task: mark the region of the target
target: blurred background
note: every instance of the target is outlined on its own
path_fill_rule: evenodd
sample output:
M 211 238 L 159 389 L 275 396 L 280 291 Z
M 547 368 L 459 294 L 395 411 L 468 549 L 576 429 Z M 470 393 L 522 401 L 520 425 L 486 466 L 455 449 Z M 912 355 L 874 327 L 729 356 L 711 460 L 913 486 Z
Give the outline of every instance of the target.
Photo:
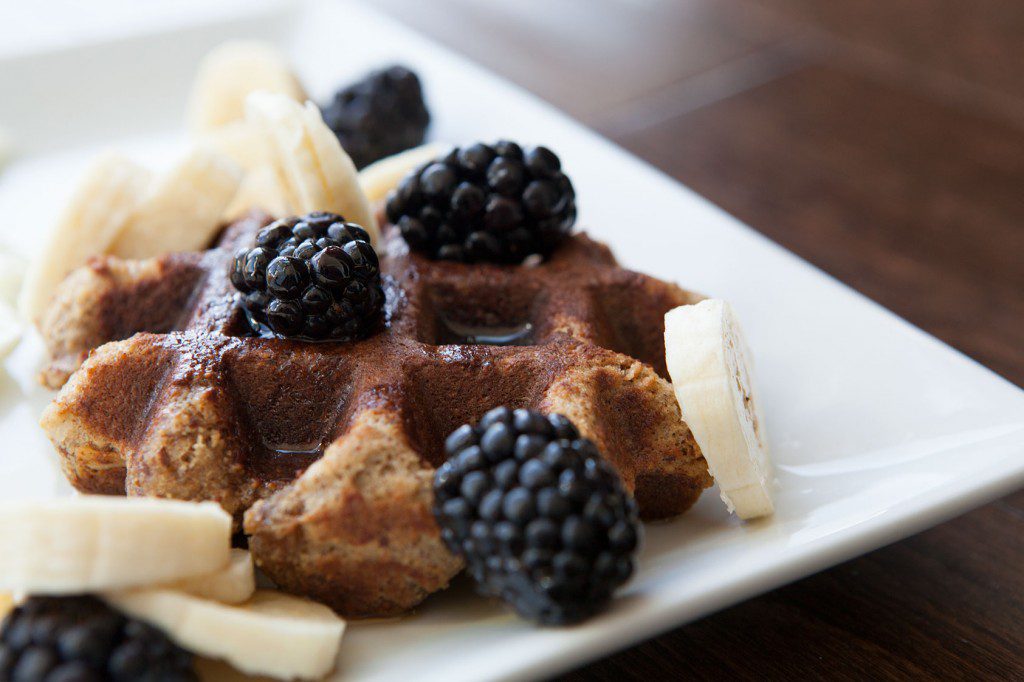
M 560 0 L 377 0 L 387 13 L 539 95 L 666 172 L 773 239 L 1016 383 L 1024 385 L 1024 4 L 1018 0 Z M 663 679 L 668 669 L 692 679 L 1024 679 L 1024 493 L 1018 493 L 945 525 L 693 624 L 570 675 L 566 679 Z

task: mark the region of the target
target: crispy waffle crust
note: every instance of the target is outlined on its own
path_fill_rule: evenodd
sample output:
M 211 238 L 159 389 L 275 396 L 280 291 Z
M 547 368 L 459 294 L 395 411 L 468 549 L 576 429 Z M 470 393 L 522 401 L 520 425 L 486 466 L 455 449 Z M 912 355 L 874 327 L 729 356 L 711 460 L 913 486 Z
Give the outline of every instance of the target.
M 352 617 L 400 614 L 443 586 L 461 569 L 461 561 L 444 548 L 431 512 L 433 470 L 443 459 L 443 440 L 451 430 L 502 404 L 565 414 L 595 441 L 635 495 L 645 519 L 663 518 L 684 512 L 711 483 L 702 455 L 680 413 L 665 375 L 663 313 L 698 298 L 674 286 L 618 267 L 606 246 L 577 234 L 544 265 L 518 267 L 438 263 L 411 254 L 393 231 L 384 233 L 388 325 L 379 335 L 355 344 L 308 343 L 250 336 L 226 274 L 234 249 L 249 242 L 269 217 L 254 214 L 228 227 L 216 249 L 137 262 L 100 258 L 69 277 L 43 326 L 53 360 L 41 379 L 55 388 L 74 372 L 42 417 L 42 425 L 61 454 L 65 474 L 80 491 L 218 501 L 237 518 L 262 569 L 284 589 L 313 597 Z M 506 337 L 520 345 L 483 345 L 466 342 L 483 334 Z

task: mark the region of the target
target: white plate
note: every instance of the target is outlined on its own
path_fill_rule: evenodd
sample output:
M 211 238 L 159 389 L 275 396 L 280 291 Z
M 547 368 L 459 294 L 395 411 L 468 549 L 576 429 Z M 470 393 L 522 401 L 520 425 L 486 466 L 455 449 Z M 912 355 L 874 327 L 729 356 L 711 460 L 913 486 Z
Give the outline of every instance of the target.
M 1024 392 L 809 266 L 663 175 L 530 96 L 368 10 L 344 3 L 273 10 L 241 24 L 224 23 L 38 57 L 0 62 L 0 122 L 18 112 L 16 137 L 30 153 L 0 176 L 0 212 L 4 234 L 27 252 L 35 242 L 26 236 L 46 227 L 83 163 L 99 144 L 114 143 L 158 164 L 182 146 L 176 128 L 194 61 L 211 44 L 242 32 L 274 37 L 288 49 L 313 93 L 324 98 L 336 84 L 374 65 L 398 59 L 417 67 L 424 79 L 435 118 L 433 137 L 457 142 L 506 137 L 548 144 L 560 154 L 578 189 L 582 226 L 610 243 L 626 265 L 733 301 L 754 348 L 778 479 L 776 516 L 747 526 L 730 517 L 712 490 L 683 518 L 649 528 L 639 573 L 608 613 L 578 628 L 537 629 L 474 597 L 465 583 L 429 599 L 416 614 L 398 621 L 354 624 L 344 642 L 338 675 L 353 679 L 485 679 L 534 677 L 554 673 L 923 529 L 1020 486 L 1024 477 Z M 67 493 L 36 419 L 49 396 L 33 380 L 42 357 L 37 339 L 28 339 L 6 363 L 8 374 L 0 378 L 0 498 Z M 90 124 L 76 123 L 73 141 L 59 124 L 75 117 L 77 106 Z M 94 86 L 106 99 L 92 97 Z

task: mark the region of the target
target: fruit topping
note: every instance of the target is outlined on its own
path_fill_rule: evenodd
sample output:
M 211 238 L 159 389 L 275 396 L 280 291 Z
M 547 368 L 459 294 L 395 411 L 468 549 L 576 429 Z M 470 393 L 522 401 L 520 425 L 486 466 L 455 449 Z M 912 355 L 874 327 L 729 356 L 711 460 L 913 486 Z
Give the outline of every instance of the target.
M 318 212 L 276 221 L 258 232 L 254 247 L 236 252 L 230 275 L 233 285 L 242 293 L 241 303 L 254 333 L 272 332 L 281 336 L 311 340 L 351 341 L 367 337 L 379 329 L 383 320 L 384 295 L 381 282 L 378 258 L 366 230 L 336 214 Z
M 423 141 L 425 131 L 430 121 L 430 116 L 425 105 L 419 79 L 414 72 L 403 66 L 396 65 L 369 74 L 361 80 L 339 90 L 330 103 L 322 108 L 324 120 L 333 131 L 357 167 L 361 168 L 379 159 L 418 145 Z
M 709 469 L 729 510 L 745 520 L 771 515 L 774 510 L 772 492 L 774 479 L 764 428 L 764 419 L 754 386 L 749 350 L 735 314 L 728 302 L 718 299 L 708 299 L 695 304 L 676 307 L 665 315 L 665 341 L 667 366 L 684 421 L 688 424 L 706 460 Z
M 239 41 L 225 42 L 204 56 L 195 79 L 187 107 L 187 116 L 190 129 L 195 133 L 215 131 L 244 119 L 246 97 L 252 92 L 259 91 L 281 94 L 297 102 L 304 102 L 307 95 L 285 56 L 273 45 L 257 41 Z
M 501 141 L 493 145 L 480 143 L 458 148 L 409 174 L 389 196 L 387 203 L 387 219 L 397 226 L 410 248 L 436 259 L 475 262 L 519 263 L 532 254 L 548 255 L 570 233 L 576 218 L 575 193 L 569 178 L 562 172 L 559 158 L 545 147 L 523 148 L 514 142 Z
M 372 244 L 376 242 L 378 231 L 374 211 L 361 188 L 355 166 L 323 119 L 320 110 L 311 102 L 302 105 L 281 94 L 254 92 L 246 98 L 246 122 L 253 126 L 268 152 L 273 187 L 272 194 L 284 200 L 290 210 L 275 216 L 300 215 L 316 211 L 326 211 L 346 215 L 370 234 Z
M 0 679 L 21 682 L 85 682 L 111 680 L 118 682 L 156 681 L 165 682 L 190 681 L 199 679 L 193 667 L 194 656 L 171 642 L 162 632 L 147 624 L 124 616 L 96 598 L 88 596 L 31 597 L 9 614 L 0 628 Z
M 488 412 L 477 424 L 461 426 L 448 437 L 444 447 L 449 458 L 437 471 L 434 479 L 435 515 L 448 548 L 463 557 L 482 594 L 501 597 L 523 617 L 543 624 L 558 625 L 581 621 L 606 606 L 613 592 L 633 574 L 640 531 L 635 503 L 611 465 L 606 462 L 591 441 L 581 437 L 572 422 L 560 415 L 545 415 L 529 410 L 501 407 Z
M 209 574 L 224 569 L 230 561 L 231 518 L 217 503 L 209 502 L 197 503 L 164 499 L 89 495 L 75 498 L 0 502 L 0 589 L 35 594 L 76 594 L 98 590 L 122 589 Z
M 216 571 L 183 579 L 164 585 L 165 588 L 202 598 L 228 604 L 238 604 L 247 601 L 255 591 L 255 575 L 253 559 L 249 551 L 233 548 L 230 552 L 230 561 L 226 567 Z
M 62 281 L 71 271 L 85 263 L 90 257 L 106 253 L 145 196 L 151 181 L 151 174 L 147 169 L 118 154 L 108 152 L 97 158 L 88 166 L 58 219 L 37 249 L 28 269 L 19 297 L 19 311 L 27 320 L 38 321 L 46 311 L 52 296 Z
M 240 605 L 228 605 L 171 590 L 155 588 L 107 594 L 103 597 L 116 608 L 167 633 L 176 644 L 205 657 L 222 660 L 246 674 L 266 675 L 285 680 L 323 678 L 335 665 L 346 623 L 328 607 L 305 599 L 269 590 L 257 590 L 250 599 Z
M 376 205 L 386 200 L 388 195 L 406 175 L 415 169 L 445 154 L 451 149 L 451 145 L 437 142 L 430 142 L 381 159 L 360 170 L 359 181 L 364 193 L 371 204 Z

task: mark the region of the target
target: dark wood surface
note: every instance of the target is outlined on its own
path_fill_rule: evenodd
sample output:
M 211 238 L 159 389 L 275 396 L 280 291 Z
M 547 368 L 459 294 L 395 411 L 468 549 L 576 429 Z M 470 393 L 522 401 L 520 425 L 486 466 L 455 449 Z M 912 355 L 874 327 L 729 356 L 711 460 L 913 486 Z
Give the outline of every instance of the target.
M 393 15 L 540 95 L 667 172 L 768 236 L 1015 382 L 1024 385 L 1024 4 L 1015 0 L 829 0 L 520 0 L 503 4 L 472 0 L 378 0 Z M 1024 492 L 1019 492 L 929 531 L 683 627 L 566 675 L 564 679 L 1024 679 Z

